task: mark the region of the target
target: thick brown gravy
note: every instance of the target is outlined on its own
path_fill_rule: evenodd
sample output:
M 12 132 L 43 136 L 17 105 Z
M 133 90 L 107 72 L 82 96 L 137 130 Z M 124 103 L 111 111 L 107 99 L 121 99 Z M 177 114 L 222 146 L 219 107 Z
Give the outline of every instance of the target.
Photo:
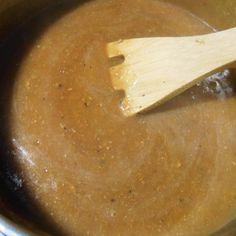
M 23 176 L 23 183 L 31 192 L 34 201 L 58 226 L 65 235 L 164 235 L 173 236 L 209 235 L 225 224 L 235 216 L 236 208 L 236 99 L 230 75 L 228 71 L 209 79 L 159 108 L 146 114 L 128 118 L 123 116 L 119 106 L 123 94 L 113 90 L 109 74 L 109 64 L 105 50 L 105 42 L 134 37 L 191 35 L 212 32 L 211 27 L 190 13 L 175 6 L 155 0 L 95 0 L 86 2 L 53 23 L 40 35 L 21 62 L 14 84 L 10 122 L 11 140 L 17 154 L 15 160 Z

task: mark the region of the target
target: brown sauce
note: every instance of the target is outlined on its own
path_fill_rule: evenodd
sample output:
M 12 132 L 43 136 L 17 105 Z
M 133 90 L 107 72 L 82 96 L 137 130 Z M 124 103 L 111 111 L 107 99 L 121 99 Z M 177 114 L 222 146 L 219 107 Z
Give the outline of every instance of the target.
M 155 0 L 95 0 L 86 2 L 66 14 L 41 33 L 21 62 L 15 78 L 10 116 L 10 137 L 16 155 L 14 159 L 22 175 L 21 183 L 30 190 L 32 199 L 38 206 L 61 230 L 66 235 L 187 235 L 209 235 L 232 219 L 236 211 L 236 106 L 235 87 L 229 71 L 210 78 L 159 108 L 144 114 L 128 118 L 123 116 L 119 106 L 123 95 L 113 89 L 109 75 L 109 64 L 105 50 L 105 43 L 125 38 L 156 36 L 179 36 L 206 33 L 214 31 L 209 25 L 186 11 L 175 6 Z

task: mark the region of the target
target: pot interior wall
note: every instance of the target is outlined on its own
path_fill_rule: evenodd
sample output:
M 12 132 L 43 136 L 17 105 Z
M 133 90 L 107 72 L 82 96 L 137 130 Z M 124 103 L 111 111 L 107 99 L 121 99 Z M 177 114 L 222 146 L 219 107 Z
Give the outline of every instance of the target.
M 11 58 L 6 58 L 3 52 L 10 51 L 10 53 L 6 53 L 7 56 L 9 54 L 14 55 L 14 51 L 18 46 L 8 43 L 8 38 L 11 38 L 12 33 L 16 31 L 18 27 L 32 17 L 33 17 L 43 10 L 60 4 L 64 1 L 58 0 L 53 1 L 47 0 L 0 0 L 0 45 L 1 51 L 0 62 L 0 74 L 1 72 L 0 84 L 1 88 L 6 86 L 7 82 L 3 72 L 5 72 L 5 67 L 8 67 L 8 63 Z M 23 227 L 28 228 L 37 233 L 36 229 L 39 224 L 39 220 L 34 217 L 36 215 L 30 213 L 28 208 L 22 207 L 18 198 L 13 196 L 12 191 L 14 187 L 11 181 L 10 172 L 8 169 L 9 162 L 5 160 L 10 159 L 11 154 L 8 155 L 6 149 L 5 138 L 6 128 L 0 125 L 0 226 L 3 222 L 4 226 L 12 222 L 15 222 L 12 226 L 13 230 L 16 225 L 23 225 Z M 1 106 L 0 115 L 1 113 L 0 119 L 1 125 L 6 118 L 3 107 L 5 102 L 1 95 L 0 102 Z M 17 226 L 21 236 L 25 232 Z M 43 231 L 44 228 L 49 228 L 47 225 L 38 227 Z M 33 223 L 29 222 L 31 218 L 35 219 Z M 50 232 L 57 232 L 54 230 L 50 230 Z M 44 235 L 40 230 L 40 235 Z M 72 0 L 71 2 L 76 2 Z M 7 221 L 8 218 L 10 222 Z

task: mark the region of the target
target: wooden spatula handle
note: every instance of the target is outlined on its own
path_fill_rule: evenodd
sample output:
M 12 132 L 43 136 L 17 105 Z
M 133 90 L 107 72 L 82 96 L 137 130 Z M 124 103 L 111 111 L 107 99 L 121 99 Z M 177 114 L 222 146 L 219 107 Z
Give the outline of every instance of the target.
M 195 54 L 189 55 L 189 60 L 186 60 L 186 64 L 188 63 L 193 64 L 193 69 L 200 74 L 206 72 L 211 73 L 215 70 L 218 70 L 232 62 L 236 61 L 236 27 L 228 30 L 216 33 L 197 37 L 193 37 L 193 47 L 195 43 L 199 44 L 199 48 L 196 48 Z M 185 50 L 191 49 L 188 43 L 188 47 L 185 46 Z M 198 63 L 199 59 L 206 63 Z M 199 64 L 200 68 L 196 65 Z
M 179 94 L 192 86 L 207 76 L 225 67 L 236 60 L 236 27 L 225 31 L 205 35 L 185 37 L 169 37 L 147 38 L 130 39 L 109 44 L 108 47 L 109 57 L 124 55 L 125 59 L 124 63 L 118 66 L 111 68 L 111 74 L 113 79 L 114 87 L 118 89 L 122 89 L 127 93 L 124 102 L 126 104 L 125 115 L 132 115 L 138 112 L 145 110 L 151 106 L 159 104 Z

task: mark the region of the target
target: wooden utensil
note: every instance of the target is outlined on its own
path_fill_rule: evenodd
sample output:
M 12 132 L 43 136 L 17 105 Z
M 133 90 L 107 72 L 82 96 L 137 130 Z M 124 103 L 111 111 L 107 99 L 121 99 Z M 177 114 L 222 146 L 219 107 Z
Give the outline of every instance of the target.
M 107 46 L 108 56 L 111 58 L 123 56 L 124 62 L 110 68 L 111 75 L 113 83 L 115 89 L 125 91 L 126 95 L 122 105 L 124 114 L 130 116 L 146 110 L 162 103 L 170 99 L 186 90 L 205 78 L 209 75 L 224 68 L 236 60 L 236 28 L 232 28 L 224 31 L 199 36 L 181 37 L 169 37 L 141 38 L 122 40 L 110 43 Z

